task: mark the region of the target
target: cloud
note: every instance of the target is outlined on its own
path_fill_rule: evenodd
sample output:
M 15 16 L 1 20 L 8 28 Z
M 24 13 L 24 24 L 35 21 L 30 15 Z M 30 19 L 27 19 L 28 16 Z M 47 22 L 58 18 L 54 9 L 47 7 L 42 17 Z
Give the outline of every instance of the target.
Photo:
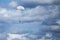
M 40 39 L 37 40 L 55 40 L 52 38 L 52 34 L 51 33 L 47 33 Z
M 57 22 L 60 26 L 60 20 L 57 20 L 56 24 Z
M 25 1 L 21 0 L 22 2 L 29 3 L 33 3 L 31 2 L 35 3 L 39 3 L 37 4 L 43 3 L 41 4 L 48 3 L 52 3 L 56 0 L 23 0 Z
M 43 6 L 48 5 L 60 5 L 60 1 L 58 0 L 21 0 L 19 1 L 23 3 L 21 4 L 20 2 L 19 4 L 29 8 L 33 8 L 39 5 L 45 5 Z
M 41 30 L 43 31 L 50 32 L 48 31 L 53 32 L 60 32 L 60 26 L 58 25 L 42 25 Z
M 60 27 L 55 25 L 56 26 L 51 26 L 51 30 L 59 30 L 60 28 Z
M 26 34 L 13 34 L 14 33 L 0 34 L 3 35 L 0 38 L 4 40 L 6 39 L 6 40 L 57 40 L 58 39 L 59 40 L 59 35 L 60 33 L 55 33 L 54 35 L 53 33 L 49 32 L 44 33 L 44 35 L 42 37 L 41 34 L 38 35 L 37 34 L 26 33 Z M 41 36 L 41 37 L 40 36 Z
M 10 7 L 15 7 L 19 4 L 17 2 L 13 1 L 12 0 L 9 4 Z
M 60 1 L 58 0 L 21 0 L 22 4 L 20 4 L 26 7 L 32 7 L 30 8 L 35 7 L 39 5 L 60 5 Z
M 20 40 L 27 40 L 29 39 L 25 37 L 25 34 L 13 34 L 9 33 L 8 36 L 10 37 L 7 37 L 7 40 L 19 39 Z

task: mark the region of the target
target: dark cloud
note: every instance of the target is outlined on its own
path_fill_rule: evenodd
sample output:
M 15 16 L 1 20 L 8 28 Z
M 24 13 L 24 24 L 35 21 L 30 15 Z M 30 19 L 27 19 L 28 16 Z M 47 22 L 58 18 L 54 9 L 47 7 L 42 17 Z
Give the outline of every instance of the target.
M 38 5 L 60 5 L 60 1 L 59 0 L 20 0 L 20 2 L 21 2 L 20 5 L 26 6 L 25 7 L 29 7 L 32 8 L 38 6 Z M 22 4 L 21 3 L 22 3 Z

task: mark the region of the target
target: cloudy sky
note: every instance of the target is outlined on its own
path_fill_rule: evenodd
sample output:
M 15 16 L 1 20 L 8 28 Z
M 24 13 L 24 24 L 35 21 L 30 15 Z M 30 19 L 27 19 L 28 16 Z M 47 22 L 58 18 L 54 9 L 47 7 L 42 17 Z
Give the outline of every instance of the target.
M 60 40 L 60 0 L 0 0 L 0 40 Z

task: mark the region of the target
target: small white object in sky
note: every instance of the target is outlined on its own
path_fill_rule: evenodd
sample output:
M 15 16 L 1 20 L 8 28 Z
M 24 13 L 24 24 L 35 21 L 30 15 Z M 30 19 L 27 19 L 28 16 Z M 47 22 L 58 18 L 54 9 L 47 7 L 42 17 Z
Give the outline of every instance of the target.
M 22 6 L 17 6 L 17 10 L 23 10 L 26 9 Z

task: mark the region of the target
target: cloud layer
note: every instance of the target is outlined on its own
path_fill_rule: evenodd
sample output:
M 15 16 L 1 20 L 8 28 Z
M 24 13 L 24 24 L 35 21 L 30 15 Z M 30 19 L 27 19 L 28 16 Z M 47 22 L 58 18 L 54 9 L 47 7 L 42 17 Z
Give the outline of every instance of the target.
M 5 18 L 1 20 L 5 21 L 7 20 L 7 22 L 13 22 L 11 21 L 15 22 L 13 21 L 18 22 L 23 22 L 36 21 L 43 21 L 47 19 L 57 17 L 59 14 L 59 7 L 57 6 L 46 6 L 48 7 L 41 6 L 37 6 L 37 7 L 30 9 L 26 9 L 22 11 L 20 10 L 18 10 L 14 9 L 16 10 L 12 9 L 14 10 L 10 10 L 3 8 L 1 8 L 0 15 L 1 13 L 1 18 Z M 54 7 L 54 8 L 53 9 L 53 7 Z M 34 13 L 34 11 L 35 11 L 35 12 Z
M 40 5 L 60 5 L 60 0 L 21 0 L 23 6 L 30 7 L 34 7 Z
M 60 1 L 58 0 L 12 0 L 14 1 L 10 0 L 12 1 L 7 0 L 9 1 L 5 0 L 4 2 L 4 0 L 0 2 L 1 6 L 0 4 L 0 40 L 60 40 Z M 7 3 L 6 5 L 4 4 Z

